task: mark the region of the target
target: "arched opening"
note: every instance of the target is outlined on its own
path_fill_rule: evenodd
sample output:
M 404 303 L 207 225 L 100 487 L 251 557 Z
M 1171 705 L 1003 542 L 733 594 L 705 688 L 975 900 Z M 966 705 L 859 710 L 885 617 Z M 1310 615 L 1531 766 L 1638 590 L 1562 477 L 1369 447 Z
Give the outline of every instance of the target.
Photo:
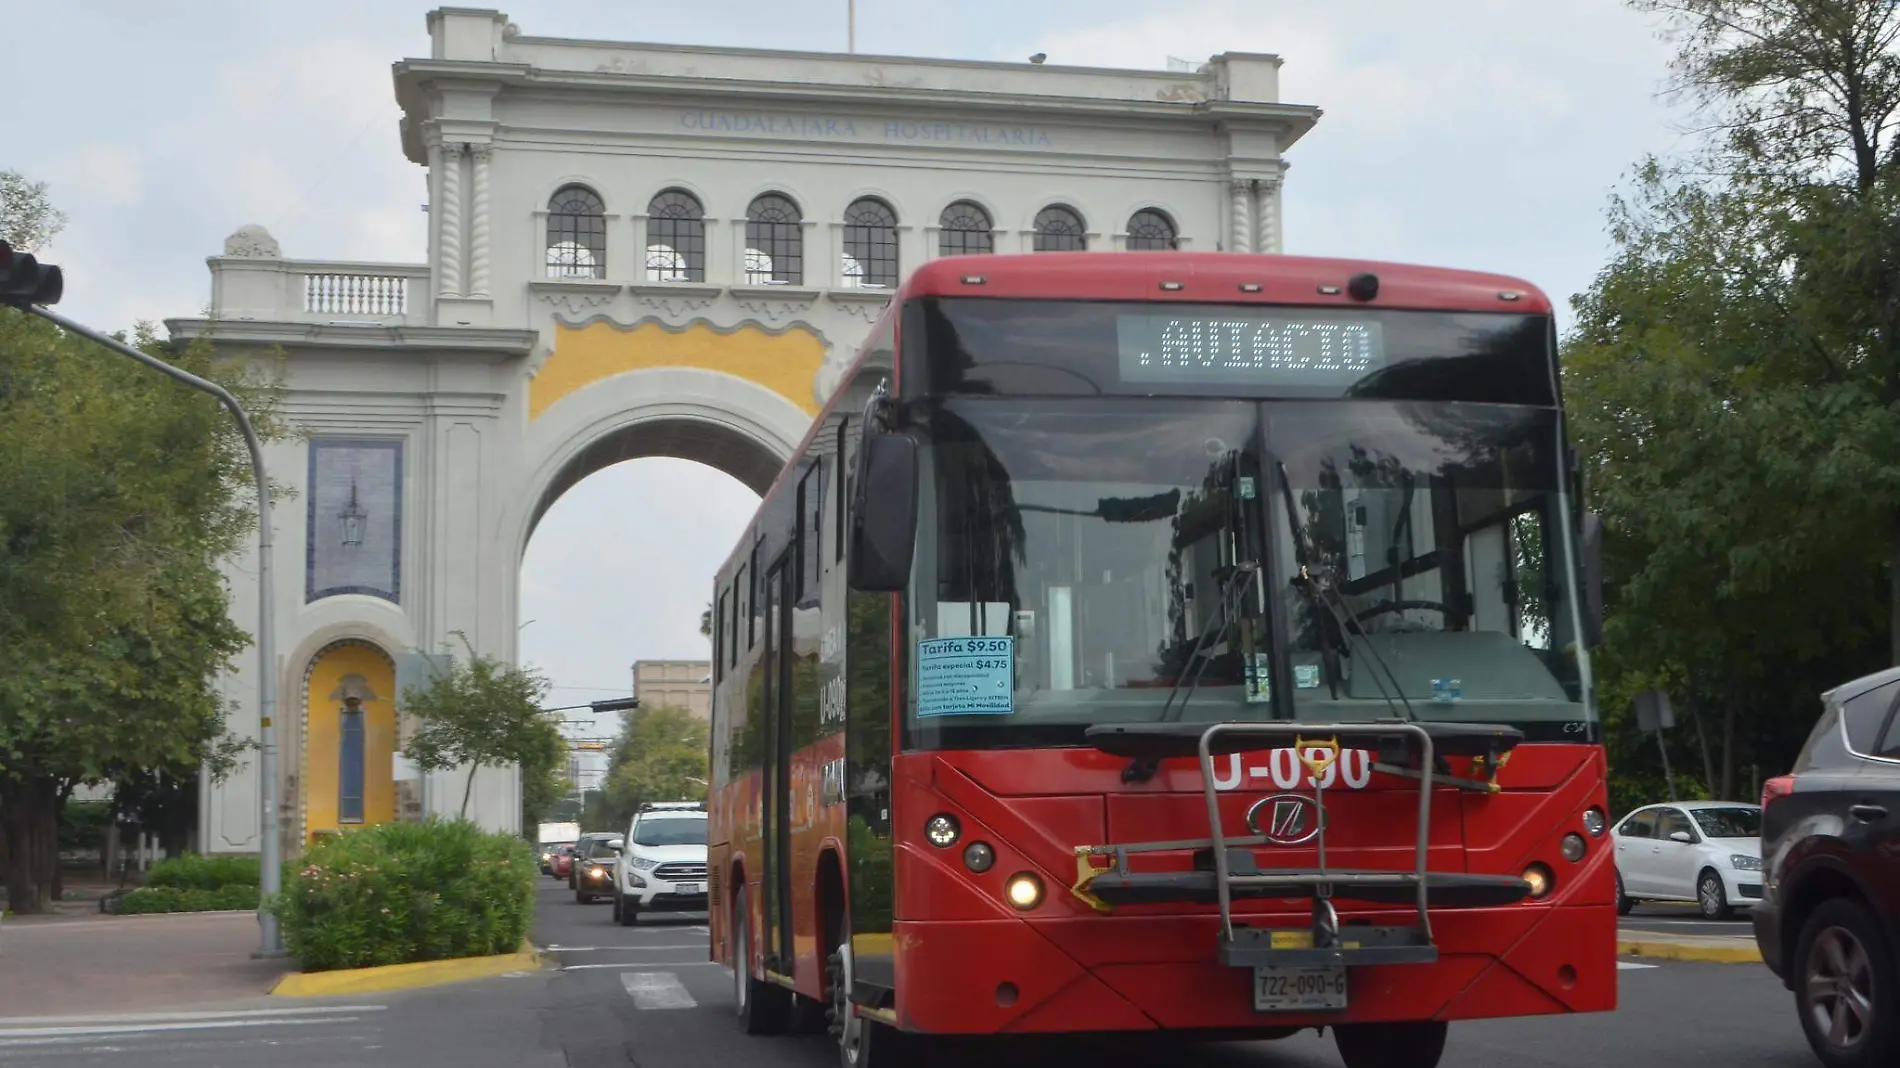
M 710 701 L 711 641 L 702 631 L 702 615 L 712 596 L 714 573 L 732 550 L 794 443 L 771 440 L 710 415 L 646 418 L 608 429 L 578 445 L 553 471 L 535 501 L 520 563 L 517 657 L 546 675 L 553 688 L 549 695 L 570 745 L 564 808 L 582 820 L 619 820 L 628 814 L 613 810 L 602 793 L 610 754 L 624 714 L 569 707 L 637 695 L 643 708 L 677 708 L 704 720 Z
M 296 796 L 299 803 L 299 840 L 307 845 L 320 838 L 394 820 L 399 813 L 393 761 L 398 745 L 395 662 L 380 645 L 355 637 L 327 644 L 307 663 L 304 679 Z

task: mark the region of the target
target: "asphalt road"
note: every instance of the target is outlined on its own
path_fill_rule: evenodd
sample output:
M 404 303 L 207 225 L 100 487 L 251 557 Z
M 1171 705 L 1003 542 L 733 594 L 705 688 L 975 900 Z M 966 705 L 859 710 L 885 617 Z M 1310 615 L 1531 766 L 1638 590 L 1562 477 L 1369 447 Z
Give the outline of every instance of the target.
M 1723 921 L 1710 921 L 1702 918 L 1693 904 L 1648 903 L 1635 906 L 1630 914 L 1619 919 L 1619 930 L 1629 937 L 1657 936 L 1666 937 L 1690 936 L 1699 938 L 1716 937 L 1737 939 L 1752 944 L 1754 938 L 1752 925 L 1745 911 L 1737 911 L 1733 918 Z
M 73 1068 L 134 1063 L 151 1068 L 487 1068 L 636 1065 L 672 1068 L 833 1068 L 836 1049 L 822 1036 L 746 1037 L 732 1018 L 732 977 L 706 957 L 705 917 L 644 918 L 636 929 L 614 926 L 608 904 L 580 906 L 562 884 L 542 881 L 535 942 L 551 949 L 562 968 L 411 992 L 335 999 L 256 999 L 190 1013 L 94 1018 L 0 1018 L 0 1067 Z M 1604 1016 L 1489 1021 L 1454 1025 L 1443 1068 L 1479 1068 L 1506 1062 L 1518 1068 L 1678 1068 L 1686 1064 L 1721 1064 L 1725 1068 L 1814 1068 L 1785 991 L 1759 965 L 1624 962 L 1618 1011 Z M 930 1065 L 1026 1068 L 1105 1058 L 1124 1068 L 1340 1068 L 1331 1040 L 1307 1033 L 1277 1042 L 1183 1047 L 1178 1041 L 1022 1042 L 1001 1046 L 945 1046 L 933 1052 Z M 1637 922 L 1693 922 L 1655 914 L 1630 917 Z

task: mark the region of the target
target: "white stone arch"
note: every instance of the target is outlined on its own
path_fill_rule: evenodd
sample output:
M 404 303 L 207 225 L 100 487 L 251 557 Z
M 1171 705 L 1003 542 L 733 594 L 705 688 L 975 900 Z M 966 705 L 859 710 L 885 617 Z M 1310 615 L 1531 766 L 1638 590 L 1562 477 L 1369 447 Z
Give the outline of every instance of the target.
M 664 178 L 648 184 L 639 202 L 639 214 L 644 215 L 650 207 L 654 198 L 667 191 L 678 190 L 689 194 L 697 199 L 705 216 L 710 220 L 728 217 L 720 215 L 716 209 L 714 200 L 708 192 L 697 183 L 681 178 Z
M 1177 242 L 1184 242 L 1188 236 L 1184 233 L 1181 210 L 1169 202 L 1157 199 L 1141 199 L 1129 202 L 1112 231 L 1106 231 L 1122 241 L 1124 248 L 1128 232 L 1128 224 L 1133 217 L 1143 211 L 1154 211 L 1163 214 L 1173 225 Z
M 897 217 L 897 226 L 901 230 L 913 224 L 909 218 L 908 211 L 901 199 L 887 189 L 880 187 L 867 186 L 853 189 L 840 197 L 828 217 L 829 221 L 843 222 L 843 210 L 861 199 L 874 199 L 888 206 Z
M 536 524 L 554 500 L 584 477 L 620 460 L 664 455 L 693 460 L 725 471 L 762 495 L 808 432 L 812 418 L 802 409 L 768 388 L 722 372 L 693 368 L 667 367 L 623 372 L 586 387 L 548 407 L 526 430 L 523 477 L 501 515 L 499 535 L 507 549 L 506 564 L 517 571 Z
M 588 189 L 602 201 L 604 214 L 609 220 L 618 217 L 611 188 L 601 178 L 579 174 L 568 174 L 544 185 L 533 209 L 543 213 L 548 212 L 553 196 L 562 189 L 578 185 Z
M 961 202 L 974 204 L 984 210 L 989 217 L 993 228 L 1002 229 L 1007 227 L 1006 215 L 994 201 L 992 197 L 972 191 L 960 191 L 941 198 L 931 214 L 928 225 L 935 226 L 940 224 L 943 213 L 949 206 Z M 1034 211 L 1029 215 L 1033 224 Z M 1040 205 L 1034 210 L 1040 210 Z
M 1029 204 L 1021 218 L 1020 230 L 1026 233 L 1034 233 L 1036 216 L 1044 209 L 1053 206 L 1064 206 L 1080 214 L 1085 234 L 1094 235 L 1101 233 L 1099 210 L 1084 199 L 1069 193 L 1042 193 Z
M 731 217 L 740 222 L 749 221 L 749 207 L 759 196 L 770 194 L 777 194 L 787 197 L 799 208 L 802 225 L 809 225 L 816 221 L 813 211 L 813 198 L 797 189 L 793 183 L 782 181 L 764 181 L 757 184 L 741 196 Z
M 971 191 L 959 191 L 942 198 L 932 208 L 928 217 L 920 223 L 927 237 L 924 261 L 940 258 L 945 255 L 941 248 L 943 230 L 942 221 L 944 213 L 953 204 L 965 202 L 975 205 L 986 213 L 990 221 L 992 253 L 1005 253 L 1017 251 L 1008 245 L 1011 232 L 1005 214 L 990 196 Z

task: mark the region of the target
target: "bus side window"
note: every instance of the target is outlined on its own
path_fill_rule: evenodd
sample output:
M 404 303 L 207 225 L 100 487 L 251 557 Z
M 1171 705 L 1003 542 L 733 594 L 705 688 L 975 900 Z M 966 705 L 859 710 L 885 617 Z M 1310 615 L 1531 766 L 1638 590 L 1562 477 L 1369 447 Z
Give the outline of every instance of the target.
M 742 616 L 747 618 L 749 632 L 750 624 L 748 587 L 749 567 L 742 565 L 736 575 L 733 588 L 735 610 L 733 614 L 732 647 L 728 662 L 729 666 L 736 667 L 738 654 L 741 647 L 739 637 L 739 620 Z M 748 636 L 746 647 L 750 645 Z
M 834 563 L 844 562 L 847 525 L 847 502 L 848 492 L 845 472 L 849 470 L 847 463 L 849 418 L 845 416 L 838 421 L 836 447 L 834 453 L 834 469 L 837 473 L 834 483 L 836 491 L 834 497 Z
M 713 648 L 714 684 L 721 682 L 725 674 L 727 647 L 729 643 L 725 639 L 727 632 L 727 620 L 729 612 L 729 590 L 721 590 L 718 596 L 713 631 Z

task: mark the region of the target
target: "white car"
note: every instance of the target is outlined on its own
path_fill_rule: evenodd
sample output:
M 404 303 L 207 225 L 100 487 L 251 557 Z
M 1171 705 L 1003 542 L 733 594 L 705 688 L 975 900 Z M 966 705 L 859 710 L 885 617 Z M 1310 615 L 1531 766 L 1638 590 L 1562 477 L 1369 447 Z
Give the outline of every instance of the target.
M 1760 836 L 1761 806 L 1745 802 L 1687 801 L 1644 806 L 1623 818 L 1614 829 L 1618 912 L 1625 915 L 1639 901 L 1695 901 L 1705 919 L 1728 919 L 1737 908 L 1759 902 L 1763 889 Z
M 705 911 L 708 907 L 707 874 L 707 814 L 698 802 L 647 803 L 633 819 L 615 862 L 614 922 L 633 927 L 642 911 Z

